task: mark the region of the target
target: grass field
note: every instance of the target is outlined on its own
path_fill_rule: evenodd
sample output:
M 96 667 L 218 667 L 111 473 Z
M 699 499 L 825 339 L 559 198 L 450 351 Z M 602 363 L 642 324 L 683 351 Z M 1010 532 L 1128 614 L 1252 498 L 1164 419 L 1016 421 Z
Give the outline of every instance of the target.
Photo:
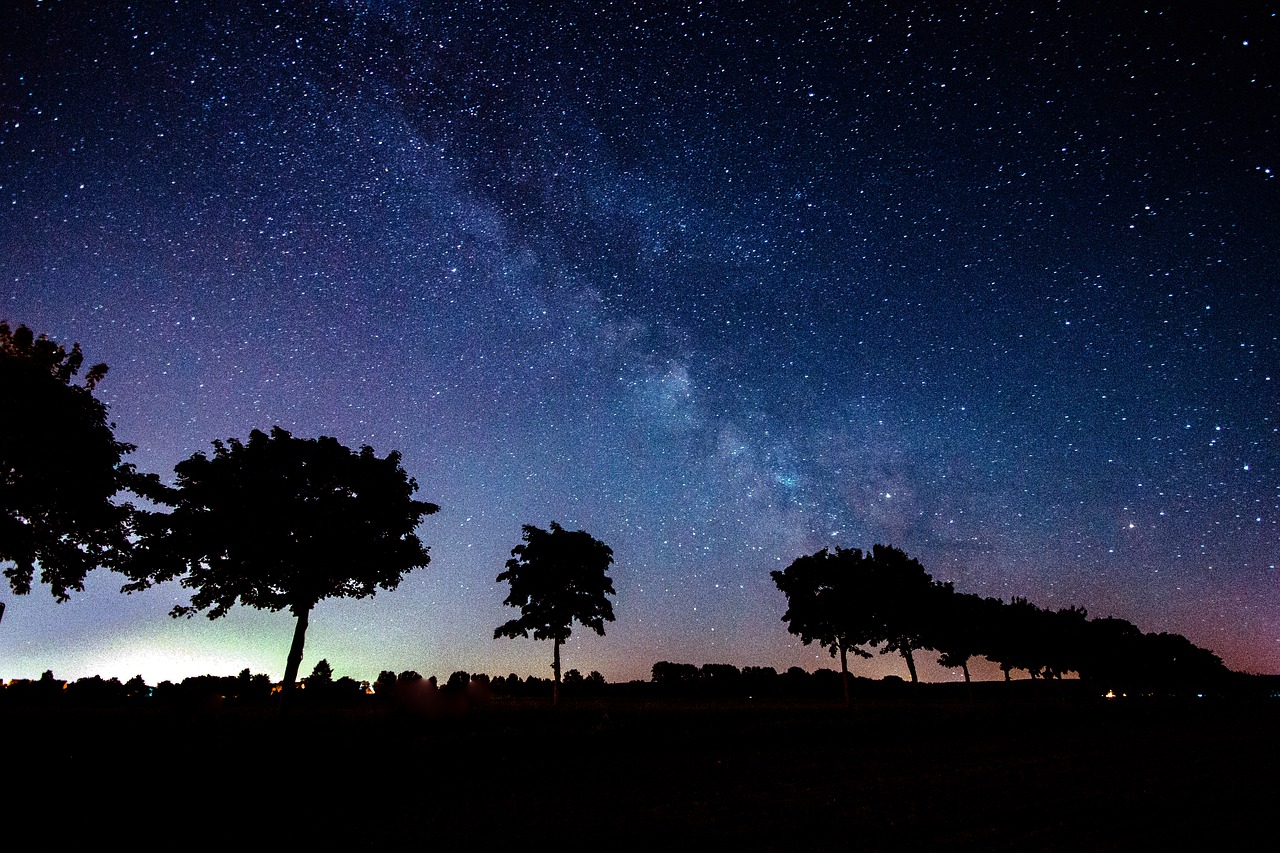
M 1212 701 L 965 701 L 953 698 L 865 701 L 847 712 L 838 704 L 730 701 L 577 700 L 554 712 L 541 701 L 509 699 L 451 716 L 297 707 L 283 717 L 264 710 L 207 707 L 196 710 L 5 708 L 8 827 L 39 820 L 62 841 L 131 840 L 137 848 L 256 849 L 307 842 L 329 849 L 515 849 L 554 843 L 559 849 L 722 848 L 781 850 L 1141 850 L 1244 849 L 1273 833 L 1280 751 L 1279 703 Z

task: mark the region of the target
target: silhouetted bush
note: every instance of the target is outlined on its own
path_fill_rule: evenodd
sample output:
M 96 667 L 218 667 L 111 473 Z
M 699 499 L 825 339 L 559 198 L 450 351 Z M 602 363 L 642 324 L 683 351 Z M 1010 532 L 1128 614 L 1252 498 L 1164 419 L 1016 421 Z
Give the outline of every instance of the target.
M 379 674 L 373 685 L 375 695 L 382 699 L 390 700 L 397 682 L 397 676 L 393 671 L 387 670 L 383 670 Z

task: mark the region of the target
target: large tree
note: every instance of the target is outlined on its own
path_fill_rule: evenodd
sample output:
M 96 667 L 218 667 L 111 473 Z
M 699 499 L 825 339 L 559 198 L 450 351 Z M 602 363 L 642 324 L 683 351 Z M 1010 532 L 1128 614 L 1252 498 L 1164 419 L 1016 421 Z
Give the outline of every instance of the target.
M 0 322 L 0 482 L 0 562 L 14 594 L 28 594 L 38 565 L 40 579 L 60 602 L 68 599 L 70 591 L 82 591 L 86 572 L 100 565 L 118 566 L 129 549 L 133 506 L 117 498 L 127 490 L 145 492 L 154 479 L 141 476 L 124 458 L 134 446 L 116 440 L 103 403 L 92 394 L 107 372 L 105 363 L 88 368 L 81 385 L 73 381 L 83 365 L 83 355 L 77 343 L 70 350 L 20 324 L 15 330 Z
M 188 617 L 207 609 L 210 620 L 223 616 L 237 603 L 271 611 L 289 610 L 297 619 L 283 680 L 286 691 L 293 686 L 300 666 L 309 615 L 319 600 L 334 597 L 367 598 L 379 589 L 394 589 L 407 571 L 428 565 L 430 555 L 414 532 L 425 515 L 437 512 L 439 506 L 413 499 L 418 484 L 403 471 L 397 451 L 380 459 L 368 445 L 355 452 L 333 438 L 301 439 L 276 426 L 269 435 L 254 429 L 247 441 L 215 442 L 212 457 L 198 453 L 176 465 L 177 486 L 165 500 L 174 508 L 171 513 L 151 516 L 131 571 L 136 581 L 126 586 L 128 592 L 175 578 L 194 591 L 190 604 L 175 607 L 170 615 Z
M 510 583 L 510 592 L 503 604 L 521 609 L 521 616 L 496 628 L 494 637 L 534 636 L 538 640 L 553 639 L 553 704 L 557 704 L 561 679 L 560 647 L 571 636 L 571 625 L 574 620 L 604 636 L 604 621 L 614 621 L 613 608 L 608 596 L 616 594 L 612 582 L 606 572 L 614 557 L 610 548 L 584 531 L 568 531 L 553 521 L 549 531 L 530 525 L 523 525 L 523 542 L 515 547 L 504 571 L 496 579 Z
M 846 707 L 850 705 L 849 675 L 847 659 L 849 652 L 865 658 L 871 655 L 861 646 L 873 642 L 877 636 L 874 603 L 868 595 L 866 559 L 859 549 L 844 549 L 837 547 L 833 553 L 824 548 L 816 553 L 799 557 L 784 570 L 770 572 L 775 584 L 787 599 L 789 605 L 782 618 L 788 625 L 789 632 L 798 635 L 806 645 L 816 641 L 833 656 L 839 655 Z

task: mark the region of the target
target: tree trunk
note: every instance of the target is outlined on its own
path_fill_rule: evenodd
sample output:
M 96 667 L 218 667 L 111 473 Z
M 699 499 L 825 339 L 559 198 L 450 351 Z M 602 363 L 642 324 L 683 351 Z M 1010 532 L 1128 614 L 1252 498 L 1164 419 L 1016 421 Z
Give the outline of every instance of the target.
M 294 609 L 297 620 L 290 650 L 288 654 L 286 668 L 282 682 L 282 695 L 288 695 L 294 687 L 302 660 L 305 636 L 308 624 L 311 605 L 298 609 Z
M 849 679 L 850 678 L 847 665 L 847 654 L 845 646 L 842 643 L 839 647 L 843 688 L 844 704 L 847 711 L 851 708 L 850 688 Z
M 557 637 L 554 641 L 553 666 L 554 679 L 553 688 L 553 706 L 558 706 L 558 700 L 561 681 L 561 669 L 560 652 L 561 640 Z
M 901 649 L 902 655 L 906 662 L 910 675 L 912 684 L 918 683 L 918 677 L 916 668 L 914 662 L 912 649 L 907 642 L 903 642 Z
M 966 688 L 967 699 L 970 705 L 972 705 L 974 701 L 969 669 L 967 665 L 967 659 L 961 662 Z

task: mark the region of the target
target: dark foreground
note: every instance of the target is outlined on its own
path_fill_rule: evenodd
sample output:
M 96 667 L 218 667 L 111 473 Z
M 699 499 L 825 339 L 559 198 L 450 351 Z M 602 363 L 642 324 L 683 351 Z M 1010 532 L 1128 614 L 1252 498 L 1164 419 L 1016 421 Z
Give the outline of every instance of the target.
M 133 849 L 292 848 L 312 842 L 325 849 L 495 849 L 541 849 L 549 840 L 562 849 L 678 848 L 919 850 L 1112 850 L 1237 849 L 1271 833 L 1280 763 L 1280 700 L 1263 700 L 966 702 L 923 698 L 861 703 L 848 714 L 837 704 L 581 700 L 554 712 L 538 701 L 510 700 L 450 716 L 301 707 L 282 717 L 262 709 L 3 709 L 6 836 L 27 825 L 58 846 L 122 839 Z

